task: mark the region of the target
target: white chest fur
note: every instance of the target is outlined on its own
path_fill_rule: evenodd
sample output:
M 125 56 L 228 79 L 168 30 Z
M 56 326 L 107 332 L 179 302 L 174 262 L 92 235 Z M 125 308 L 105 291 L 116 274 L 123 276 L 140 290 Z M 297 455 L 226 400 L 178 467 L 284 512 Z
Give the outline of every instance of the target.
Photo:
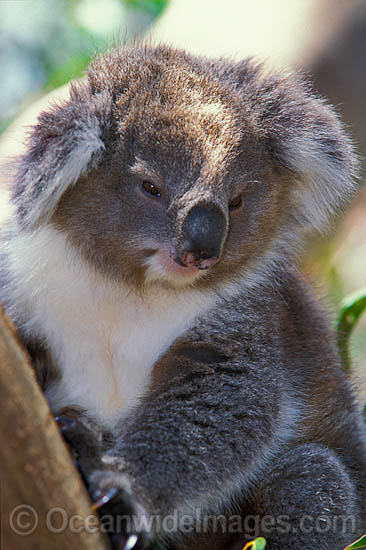
M 48 391 L 48 398 L 54 410 L 67 405 L 79 405 L 98 419 L 111 425 L 120 417 L 123 411 L 135 404 L 147 386 L 152 368 L 157 359 L 184 330 L 190 326 L 197 315 L 211 307 L 215 300 L 215 295 L 192 291 L 177 294 L 151 287 L 149 293 L 142 298 L 124 285 L 117 286 L 92 272 L 68 245 L 64 236 L 50 226 L 32 233 L 20 235 L 9 245 L 9 257 L 13 274 L 18 283 L 16 299 L 28 322 L 30 333 L 45 339 L 60 367 L 61 379 Z

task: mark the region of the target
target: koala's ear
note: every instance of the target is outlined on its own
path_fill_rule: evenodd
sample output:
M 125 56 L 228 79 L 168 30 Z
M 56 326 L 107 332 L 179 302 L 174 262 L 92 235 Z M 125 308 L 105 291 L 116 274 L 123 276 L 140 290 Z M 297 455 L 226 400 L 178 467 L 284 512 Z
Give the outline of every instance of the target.
M 87 84 L 78 84 L 71 87 L 69 100 L 63 104 L 54 106 L 48 111 L 42 112 L 39 116 L 37 124 L 31 129 L 25 154 L 18 162 L 14 188 L 11 192 L 24 227 L 32 228 L 48 221 L 54 212 L 61 197 L 67 189 L 77 181 L 79 177 L 95 166 L 102 158 L 105 137 L 107 134 L 111 119 L 111 99 L 107 93 L 92 94 Z
M 325 104 L 320 107 L 318 100 L 316 117 L 300 130 L 298 135 L 293 135 L 283 144 L 282 148 L 285 161 L 288 167 L 298 175 L 297 183 L 294 187 L 292 195 L 297 219 L 305 229 L 314 228 L 319 231 L 327 228 L 330 219 L 344 201 L 348 199 L 356 189 L 355 180 L 358 170 L 358 161 L 351 143 L 343 129 L 341 124 L 334 112 Z
M 330 217 L 336 212 L 341 204 L 352 195 L 356 188 L 355 182 L 358 172 L 358 160 L 351 143 L 336 113 L 326 102 L 312 93 L 307 84 L 297 77 L 290 77 L 283 80 L 278 86 L 275 101 L 269 103 L 269 111 L 273 113 L 266 138 L 266 144 L 276 162 L 285 167 L 293 174 L 293 183 L 291 198 L 292 217 L 305 233 L 310 229 L 322 230 L 328 227 Z

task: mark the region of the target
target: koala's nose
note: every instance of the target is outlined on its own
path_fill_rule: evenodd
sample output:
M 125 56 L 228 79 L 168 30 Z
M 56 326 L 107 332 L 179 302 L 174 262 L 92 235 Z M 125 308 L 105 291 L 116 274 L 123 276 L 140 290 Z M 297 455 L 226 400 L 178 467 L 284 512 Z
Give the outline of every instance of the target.
M 182 225 L 183 249 L 180 255 L 180 263 L 185 266 L 195 266 L 201 269 L 206 269 L 212 266 L 219 259 L 226 232 L 226 220 L 223 212 L 217 207 L 213 205 L 196 205 L 188 213 Z

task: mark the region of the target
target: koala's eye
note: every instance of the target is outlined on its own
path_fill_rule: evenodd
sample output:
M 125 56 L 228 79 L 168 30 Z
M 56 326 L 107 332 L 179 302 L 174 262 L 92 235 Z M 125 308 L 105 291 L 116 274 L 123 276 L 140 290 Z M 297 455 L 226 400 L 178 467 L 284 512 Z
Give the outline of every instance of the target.
M 232 211 L 237 210 L 241 208 L 243 204 L 243 200 L 242 196 L 238 195 L 238 196 L 232 198 L 229 202 L 229 209 Z
M 155 184 L 148 180 L 144 180 L 142 183 L 143 190 L 147 193 L 157 198 L 161 196 L 161 193 L 157 186 Z

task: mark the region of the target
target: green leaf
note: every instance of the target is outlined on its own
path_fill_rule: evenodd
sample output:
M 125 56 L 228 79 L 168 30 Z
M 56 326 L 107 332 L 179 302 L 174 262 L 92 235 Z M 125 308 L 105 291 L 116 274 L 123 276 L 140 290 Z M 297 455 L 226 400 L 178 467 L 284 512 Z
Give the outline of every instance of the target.
M 366 549 L 366 534 L 360 538 L 358 539 L 353 543 L 345 548 L 345 550 L 362 549 Z
M 338 319 L 337 334 L 337 342 L 343 365 L 345 371 L 349 373 L 350 369 L 349 342 L 351 334 L 360 316 L 366 309 L 366 289 L 361 289 L 361 290 L 347 297 L 342 301 L 340 314 Z
M 247 543 L 242 550 L 264 550 L 266 546 L 266 541 L 263 537 L 259 537 Z
M 253 546 L 253 550 L 264 550 L 266 546 L 266 540 L 262 537 L 260 537 L 256 539 L 255 538 Z

